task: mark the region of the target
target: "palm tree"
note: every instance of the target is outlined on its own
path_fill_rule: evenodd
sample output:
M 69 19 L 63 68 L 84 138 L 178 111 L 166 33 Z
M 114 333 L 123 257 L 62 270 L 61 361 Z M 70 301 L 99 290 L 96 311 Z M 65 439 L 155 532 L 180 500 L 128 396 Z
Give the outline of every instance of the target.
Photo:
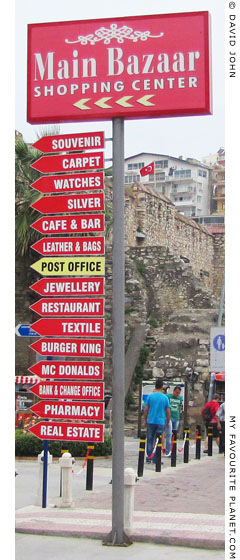
M 15 246 L 16 250 L 16 254 L 22 256 L 28 254 L 31 244 L 41 238 L 40 233 L 31 228 L 31 224 L 39 218 L 39 213 L 35 210 L 31 208 L 31 204 L 43 196 L 38 192 L 29 186 L 39 178 L 41 174 L 30 166 L 43 154 L 27 143 L 21 138 L 17 137 L 15 144 L 15 172 L 16 182 L 15 223 L 16 241 Z M 41 129 L 38 138 L 45 136 L 55 135 L 60 134 L 60 129 L 57 125 L 50 128 Z M 108 237 L 112 224 L 112 217 L 110 209 L 106 204 L 105 214 L 106 222 L 106 237 Z
M 30 225 L 37 217 L 37 212 L 33 210 L 30 206 L 33 202 L 39 198 L 39 193 L 30 188 L 30 186 L 38 177 L 40 174 L 30 167 L 30 164 L 36 160 L 38 152 L 32 148 L 21 139 L 17 139 L 15 146 L 15 170 L 16 184 L 15 221 L 16 243 L 15 245 L 16 253 L 22 256 L 28 252 L 30 243 L 34 242 L 40 236 L 37 236 L 35 230 L 31 229 Z
M 40 238 L 40 234 L 30 227 L 33 222 L 39 217 L 39 213 L 30 207 L 32 203 L 41 198 L 41 194 L 29 186 L 40 176 L 40 173 L 32 168 L 31 164 L 43 154 L 27 143 L 20 137 L 16 137 L 15 146 L 15 174 L 16 182 L 15 225 L 16 241 L 15 246 L 17 255 L 23 255 L 28 253 L 30 245 Z M 60 127 L 57 125 L 50 128 L 39 129 L 41 133 L 37 134 L 37 138 L 52 135 L 56 135 L 60 133 Z

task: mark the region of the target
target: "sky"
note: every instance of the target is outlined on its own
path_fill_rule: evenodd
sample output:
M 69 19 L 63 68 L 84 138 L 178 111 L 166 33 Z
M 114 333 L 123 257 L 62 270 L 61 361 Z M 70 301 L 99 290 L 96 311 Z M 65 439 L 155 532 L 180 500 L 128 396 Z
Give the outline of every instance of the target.
M 209 116 L 183 117 L 155 119 L 125 120 L 125 158 L 140 152 L 149 152 L 160 153 L 175 156 L 191 157 L 199 159 L 209 154 L 215 154 L 220 146 L 224 146 L 225 139 L 224 122 L 224 0 L 169 0 L 165 2 L 161 0 L 122 0 L 116 3 L 111 0 L 89 0 L 88 2 L 79 0 L 43 0 L 36 2 L 29 0 L 16 1 L 15 7 L 16 19 L 15 39 L 16 55 L 16 103 L 15 128 L 23 134 L 25 141 L 34 142 L 42 127 L 41 125 L 34 125 L 26 123 L 26 112 L 27 96 L 26 92 L 27 74 L 27 24 L 32 23 L 78 20 L 98 18 L 185 12 L 198 11 L 210 11 L 212 24 L 213 107 L 213 114 Z M 106 138 L 112 137 L 112 122 L 65 123 L 59 126 L 62 133 L 104 130 Z M 111 157 L 111 143 L 107 142 L 106 147 L 105 157 Z

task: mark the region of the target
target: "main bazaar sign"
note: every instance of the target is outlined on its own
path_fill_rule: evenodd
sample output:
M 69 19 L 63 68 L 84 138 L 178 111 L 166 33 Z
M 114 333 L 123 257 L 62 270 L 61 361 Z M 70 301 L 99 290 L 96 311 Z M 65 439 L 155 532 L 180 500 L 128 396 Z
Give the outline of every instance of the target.
M 64 122 L 88 120 L 104 120 L 116 117 L 133 118 L 205 114 L 211 114 L 209 25 L 209 12 L 186 13 L 128 17 L 111 19 L 35 24 L 29 25 L 28 48 L 28 123 L 53 122 Z

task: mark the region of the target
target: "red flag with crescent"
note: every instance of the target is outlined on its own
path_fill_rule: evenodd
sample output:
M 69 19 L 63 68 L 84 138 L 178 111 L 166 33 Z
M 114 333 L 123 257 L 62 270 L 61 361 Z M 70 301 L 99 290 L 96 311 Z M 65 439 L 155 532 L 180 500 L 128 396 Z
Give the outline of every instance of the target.
M 140 174 L 141 176 L 145 176 L 149 174 L 153 174 L 154 172 L 154 162 L 152 162 L 152 163 L 140 169 Z

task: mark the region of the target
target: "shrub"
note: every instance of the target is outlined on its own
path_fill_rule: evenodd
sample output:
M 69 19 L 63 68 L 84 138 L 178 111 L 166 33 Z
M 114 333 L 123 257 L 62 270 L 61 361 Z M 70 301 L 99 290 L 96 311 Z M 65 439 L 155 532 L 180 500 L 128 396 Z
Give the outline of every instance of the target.
M 146 269 L 145 265 L 143 261 L 138 261 L 136 265 L 137 270 L 142 276 L 145 273 Z
M 125 398 L 125 403 L 126 409 L 128 409 L 130 405 L 134 404 L 134 400 L 133 393 L 129 390 Z
M 143 376 L 144 368 L 144 366 L 147 360 L 149 353 L 149 349 L 145 346 L 140 349 L 140 353 L 138 361 L 136 365 L 135 372 L 135 377 L 134 381 L 137 383 L 142 380 Z
M 154 328 L 157 328 L 158 327 L 158 323 L 156 319 L 152 317 L 149 317 L 148 321 L 147 321 L 150 326 Z
M 24 433 L 18 428 L 15 432 L 15 455 L 21 457 L 37 457 L 42 451 L 44 446 L 43 441 L 39 439 L 31 433 Z M 71 453 L 73 457 L 85 457 L 87 450 L 87 443 L 75 441 L 50 441 L 48 446 L 49 452 L 54 457 L 61 457 L 61 450 L 66 449 Z M 104 443 L 96 443 L 94 449 L 94 456 L 106 456 L 112 454 L 112 438 L 110 434 L 105 434 Z

